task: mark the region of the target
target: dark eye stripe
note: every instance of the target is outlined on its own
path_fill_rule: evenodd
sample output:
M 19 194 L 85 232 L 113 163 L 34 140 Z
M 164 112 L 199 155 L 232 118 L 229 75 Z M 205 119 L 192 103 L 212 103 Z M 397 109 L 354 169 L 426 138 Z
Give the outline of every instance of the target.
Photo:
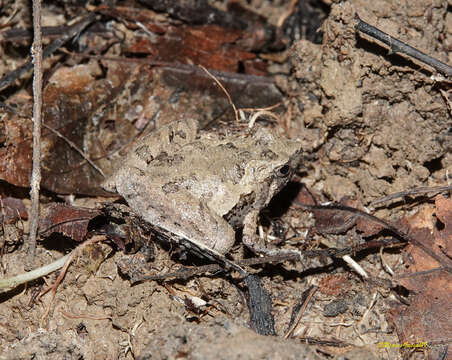
M 289 176 L 291 172 L 291 167 L 288 165 L 284 165 L 275 170 L 277 171 L 276 172 L 279 177 L 284 177 L 282 178 Z

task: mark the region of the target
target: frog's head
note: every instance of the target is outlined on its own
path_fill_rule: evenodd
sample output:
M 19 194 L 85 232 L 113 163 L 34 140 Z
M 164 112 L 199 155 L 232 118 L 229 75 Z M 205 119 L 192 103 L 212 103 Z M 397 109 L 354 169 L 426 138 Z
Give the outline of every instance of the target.
M 274 131 L 266 128 L 258 128 L 253 136 L 253 148 L 250 152 L 252 153 L 249 165 L 253 168 L 255 179 L 270 186 L 268 191 L 269 199 L 286 185 L 294 173 L 299 163 L 301 155 L 301 145 L 298 141 L 288 139 L 282 136 L 277 135 Z

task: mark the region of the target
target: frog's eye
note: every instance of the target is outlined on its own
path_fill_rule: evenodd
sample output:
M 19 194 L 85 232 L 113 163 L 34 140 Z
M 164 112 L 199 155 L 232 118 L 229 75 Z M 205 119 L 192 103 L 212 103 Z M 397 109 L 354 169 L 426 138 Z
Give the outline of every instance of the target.
M 288 165 L 284 165 L 276 169 L 276 173 L 279 177 L 283 178 L 289 176 L 289 175 L 291 172 L 291 167 Z

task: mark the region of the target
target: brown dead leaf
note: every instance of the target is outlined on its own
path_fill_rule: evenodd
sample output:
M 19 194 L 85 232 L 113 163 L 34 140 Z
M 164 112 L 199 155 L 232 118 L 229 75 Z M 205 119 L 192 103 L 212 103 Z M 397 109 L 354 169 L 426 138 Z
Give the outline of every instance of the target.
M 325 276 L 320 280 L 319 285 L 319 291 L 327 295 L 334 296 L 336 297 L 347 292 L 350 289 L 351 285 L 350 279 L 347 278 L 347 275 L 341 274 L 334 274 L 332 275 L 330 274 Z
M 348 230 L 356 224 L 358 217 L 354 214 L 348 211 L 345 211 L 332 209 L 330 210 L 317 210 L 313 211 L 316 220 L 315 225 L 316 230 L 322 233 L 334 234 L 343 233 Z M 340 200 L 339 204 L 342 205 L 357 209 L 362 208 L 361 204 L 358 201 L 346 198 Z
M 435 200 L 436 210 L 436 216 L 438 220 L 436 225 L 437 235 L 437 246 L 450 258 L 452 258 L 452 202 L 450 198 L 446 198 L 442 196 L 438 195 Z
M 42 133 L 42 187 L 57 193 L 69 193 L 93 195 L 105 195 L 99 184 L 104 178 L 86 159 L 90 159 L 108 175 L 113 165 L 112 161 L 107 158 L 107 152 L 113 150 L 109 148 L 112 142 L 127 143 L 139 130 L 129 121 L 123 122 L 118 127 L 111 129 L 110 123 L 117 117 L 125 117 L 129 119 L 132 115 L 127 116 L 123 112 L 130 112 L 131 107 L 140 105 L 131 103 L 134 99 L 130 94 L 130 87 L 143 79 L 141 72 L 132 70 L 140 68 L 135 64 L 124 66 L 110 66 L 106 78 L 96 80 L 99 69 L 96 63 L 92 63 L 70 67 L 62 67 L 54 73 L 44 91 L 43 107 L 44 125 Z M 3 135 L 5 140 L 0 149 L 0 178 L 15 186 L 28 187 L 31 171 L 32 135 L 31 109 L 32 99 L 17 96 L 9 99 L 10 103 L 16 105 L 20 112 L 8 111 L 3 118 Z M 143 95 L 152 81 L 144 83 L 134 94 L 142 99 L 146 99 Z
M 60 68 L 52 77 L 44 93 L 44 115 L 45 123 L 52 128 L 59 131 L 64 137 L 70 141 L 98 166 L 102 167 L 103 163 L 98 161 L 105 155 L 102 145 L 102 140 L 94 137 L 99 134 L 93 123 L 97 112 L 116 98 L 122 85 L 130 76 L 125 69 L 111 73 L 108 79 L 95 80 L 97 68 L 93 63 L 89 65 L 80 65 L 70 68 Z M 98 185 L 103 179 L 101 174 L 92 166 L 63 138 L 47 130 L 44 133 L 42 166 L 43 170 L 43 184 L 46 188 L 59 193 L 74 193 L 94 195 L 105 194 Z
M 2 119 L 1 136 L 4 140 L 0 149 L 0 179 L 4 180 L 11 184 L 19 186 L 28 186 L 30 181 L 31 169 L 31 154 L 32 150 L 31 133 L 31 124 L 30 120 L 20 117 L 15 114 L 7 113 Z M 31 114 L 31 98 L 25 99 L 20 96 L 13 96 L 9 99 L 23 111 L 29 111 Z
M 0 200 L 0 207 L 1 215 L 0 215 L 3 219 L 3 224 L 11 224 L 21 219 L 27 219 L 28 215 L 27 210 L 21 199 L 14 198 L 10 197 L 6 197 L 1 199 Z
M 72 206 L 59 203 L 51 203 L 42 208 L 40 222 L 41 235 L 48 236 L 54 233 L 60 233 L 73 239 L 78 242 L 83 241 L 86 237 L 88 225 L 93 218 L 102 214 L 100 210 Z
M 45 125 L 59 132 L 61 136 L 57 135 L 44 126 L 42 133 L 42 187 L 60 193 L 79 193 L 95 195 L 104 194 L 98 185 L 103 178 L 68 142 L 72 143 L 89 158 L 94 159 L 105 154 L 99 145 L 99 141 L 88 141 L 88 136 L 94 136 L 90 132 L 92 125 L 92 118 L 98 109 L 113 98 L 122 80 L 130 74 L 124 69 L 122 79 L 120 74 L 115 74 L 118 81 L 99 80 L 95 82 L 92 65 L 82 65 L 71 68 L 61 68 L 55 72 L 44 92 L 43 116 Z M 33 100 L 29 97 L 18 96 L 9 98 L 10 103 L 15 105 L 20 112 L 8 111 L 3 118 L 5 141 L 0 149 L 0 178 L 15 186 L 28 187 L 30 179 L 31 169 L 32 137 L 31 106 Z
M 339 209 L 322 209 L 320 210 L 311 210 L 311 211 L 315 218 L 315 229 L 321 233 L 337 234 L 345 232 L 355 225 L 357 229 L 363 237 L 369 237 L 377 234 L 384 228 L 382 225 L 361 216 L 358 216 L 352 212 Z M 317 201 L 311 193 L 304 186 L 299 193 L 296 201 L 302 204 L 309 205 L 317 205 Z M 339 201 L 339 205 L 343 205 L 358 210 L 362 211 L 363 207 L 361 203 L 356 200 L 345 197 Z
M 416 246 L 410 244 L 406 249 L 407 267 L 408 272 L 400 275 L 398 282 L 413 293 L 409 306 L 399 306 L 395 308 L 388 314 L 388 320 L 395 325 L 401 343 L 432 342 L 433 346 L 429 351 L 429 358 L 438 358 L 440 347 L 436 348 L 433 344 L 449 344 L 452 338 L 452 275 L 446 271 L 428 271 L 437 268 L 442 265 L 436 260 L 427 255 L 423 250 Z M 444 257 L 444 253 L 450 255 L 452 244 L 452 200 L 439 195 L 435 198 L 435 206 L 427 206 L 417 214 L 404 220 L 409 230 L 409 235 L 429 248 L 435 253 Z
M 123 51 L 127 54 L 140 55 L 147 54 L 152 60 L 170 63 L 189 64 L 201 65 L 209 69 L 237 73 L 240 67 L 250 74 L 259 75 L 267 75 L 266 63 L 256 59 L 256 55 L 249 51 L 251 44 L 244 44 L 244 38 L 248 41 L 258 34 L 267 34 L 262 29 L 254 31 L 247 31 L 239 26 L 231 27 L 218 22 L 206 21 L 205 23 L 172 25 L 162 22 L 161 16 L 148 9 L 136 9 L 128 7 L 110 7 L 102 5 L 95 9 L 101 13 L 123 19 L 129 29 L 137 30 L 129 44 L 125 44 Z M 142 29 L 136 24 L 140 24 L 147 29 L 149 33 L 143 33 Z M 263 25 L 257 20 L 256 24 Z M 254 43 L 260 43 L 257 39 Z
M 359 216 L 356 220 L 356 227 L 363 237 L 369 237 L 373 236 L 377 234 L 384 229 L 384 226 L 374 221 L 372 221 L 366 218 L 360 217 Z
M 297 203 L 311 205 L 317 205 L 317 196 L 312 193 L 306 186 L 302 186 L 300 190 L 297 195 L 297 197 L 295 201 Z
M 242 35 L 240 30 L 225 29 L 214 25 L 207 25 L 205 26 L 188 26 L 170 27 L 165 35 L 160 37 L 158 40 L 139 37 L 135 38 L 131 44 L 123 50 L 127 53 L 138 54 L 151 54 L 153 60 L 167 62 L 176 62 L 186 64 L 193 64 L 202 65 L 206 68 L 229 72 L 238 72 L 240 64 L 256 58 L 255 54 L 242 50 L 234 44 Z M 265 71 L 254 75 L 266 75 Z

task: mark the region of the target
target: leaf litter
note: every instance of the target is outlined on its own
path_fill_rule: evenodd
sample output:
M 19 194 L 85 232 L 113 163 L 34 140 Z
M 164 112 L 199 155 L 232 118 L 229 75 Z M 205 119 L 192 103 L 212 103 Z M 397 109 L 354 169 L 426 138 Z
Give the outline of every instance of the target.
M 447 188 L 434 198 L 407 190 L 446 185 L 451 169 L 450 114 L 444 99 L 445 84 L 432 78 L 426 70 L 354 35 L 354 14 L 447 63 L 446 45 L 452 36 L 449 13 L 442 2 L 413 1 L 408 9 L 392 4 L 349 1 L 339 4 L 322 3 L 321 10 L 308 1 L 307 7 L 323 21 L 323 44 L 314 43 L 302 20 L 294 20 L 301 10 L 288 1 L 279 7 L 257 0 L 239 11 L 250 27 L 232 26 L 227 22 L 191 24 L 179 11 L 190 6 L 182 1 L 173 18 L 160 9 L 141 5 L 93 8 L 100 17 L 73 42 L 47 59 L 47 78 L 44 90 L 44 122 L 62 135 L 43 129 L 43 202 L 48 204 L 42 218 L 42 236 L 37 258 L 41 265 L 49 264 L 69 250 L 67 240 L 86 241 L 95 233 L 106 234 L 111 240 L 75 258 L 62 282 L 56 273 L 0 295 L 1 358 L 19 358 L 31 353 L 38 358 L 57 358 L 64 354 L 86 358 L 205 358 L 221 353 L 233 358 L 259 358 L 278 353 L 285 358 L 339 356 L 350 358 L 410 358 L 450 356 L 450 273 L 446 268 L 451 255 L 451 205 Z M 255 318 L 246 288 L 235 274 L 225 275 L 220 268 L 189 273 L 197 265 L 206 266 L 203 261 L 159 242 L 141 220 L 117 215 L 116 221 L 101 203 L 107 201 L 99 185 L 103 177 L 89 161 L 107 174 L 142 135 L 182 116 L 197 116 L 202 126 L 224 131 L 235 118 L 226 96 L 197 65 L 203 65 L 225 86 L 237 108 L 264 108 L 281 103 L 276 113 L 286 134 L 301 139 L 305 155 L 297 179 L 272 203 L 262 223 L 269 240 L 305 251 L 319 251 L 302 265 L 292 261 L 248 267 L 259 277 L 252 285 L 254 301 L 261 297 L 264 326 L 280 336 L 265 338 L 247 329 Z M 31 99 L 25 85 L 27 74 L 3 95 L 0 168 L 4 240 L 11 225 L 27 233 L 26 214 L 21 204 L 30 205 L 21 187 L 28 187 L 31 167 Z M 401 200 L 371 212 L 415 240 L 405 247 L 379 223 L 343 210 L 348 206 L 366 213 L 377 200 L 402 191 L 407 193 Z M 21 231 L 14 241 L 2 241 L 2 270 L 5 277 L 25 272 Z M 2 35 L 1 51 L 10 61 L 1 65 L 3 72 L 16 68 L 21 59 L 5 45 L 27 40 Z M 278 29 L 270 19 L 286 19 L 274 42 L 251 36 L 262 26 L 270 34 Z M 342 265 L 343 248 L 370 277 L 366 280 Z M 56 281 L 61 281 L 51 307 L 48 295 L 37 296 Z M 302 203 L 317 207 L 312 216 L 296 208 L 295 197 Z M 212 14 L 237 14 L 237 9 L 213 6 Z M 7 31 L 16 30 L 16 24 L 30 25 L 23 16 L 17 21 L 5 22 Z M 85 9 L 66 5 L 67 16 L 85 14 Z M 159 275 L 159 281 L 140 281 L 131 287 L 132 279 Z M 64 204 L 61 199 L 68 194 L 78 194 L 73 205 Z M 298 319 L 287 340 L 282 340 L 294 315 Z M 401 348 L 396 345 L 427 342 L 429 347 Z M 273 220 L 282 214 L 286 228 L 281 230 Z M 188 273 L 187 277 L 164 279 L 164 274 Z M 5 2 L 5 19 L 15 11 L 9 2 Z M 242 248 L 235 248 L 230 257 L 240 261 Z M 311 195 L 300 193 L 300 182 L 305 183 Z M 326 200 L 341 206 L 321 209 Z M 319 287 L 310 297 L 305 296 L 313 284 Z M 168 10 L 178 2 L 168 2 Z M 47 308 L 50 312 L 41 323 Z

